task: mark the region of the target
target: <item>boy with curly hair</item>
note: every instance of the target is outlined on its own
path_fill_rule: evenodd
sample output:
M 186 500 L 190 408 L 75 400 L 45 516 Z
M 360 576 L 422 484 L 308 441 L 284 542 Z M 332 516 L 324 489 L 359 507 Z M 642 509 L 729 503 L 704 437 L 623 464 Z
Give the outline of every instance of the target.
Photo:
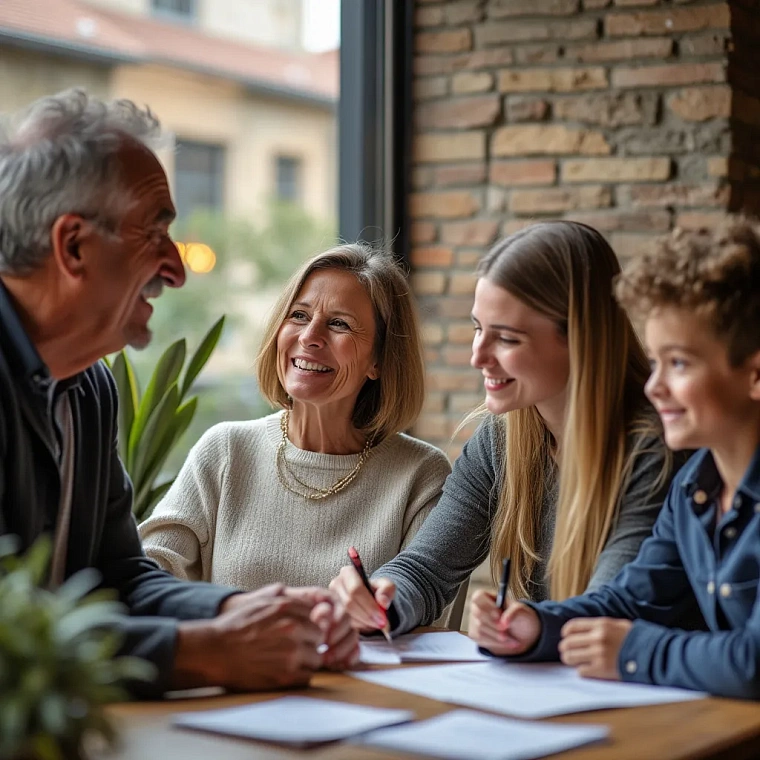
M 672 449 L 699 449 L 675 477 L 651 537 L 642 544 L 638 557 L 602 589 L 564 601 L 535 604 L 512 602 L 500 614 L 481 591 L 473 600 L 470 635 L 493 654 L 523 661 L 560 659 L 584 676 L 698 689 L 721 696 L 760 699 L 760 607 L 757 597 L 760 568 L 760 222 L 730 217 L 716 230 L 674 231 L 647 254 L 633 261 L 617 282 L 617 299 L 635 316 L 643 318 L 645 338 L 653 369 L 645 391 L 662 418 L 666 443 Z M 699 609 L 707 625 L 707 631 L 687 631 L 679 628 Z

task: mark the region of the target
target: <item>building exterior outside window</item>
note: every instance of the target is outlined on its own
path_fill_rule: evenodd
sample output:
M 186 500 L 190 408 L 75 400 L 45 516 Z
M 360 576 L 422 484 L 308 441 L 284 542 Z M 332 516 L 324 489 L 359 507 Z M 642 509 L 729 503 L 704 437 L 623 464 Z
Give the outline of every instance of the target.
M 196 19 L 197 15 L 197 0 L 151 0 L 151 9 L 155 15 L 168 16 L 191 21 Z
M 179 218 L 186 218 L 199 208 L 218 210 L 223 210 L 224 204 L 223 194 L 225 150 L 221 145 L 178 139 L 176 144 L 174 193 Z
M 293 156 L 277 155 L 276 160 L 276 196 L 278 200 L 296 203 L 300 202 L 302 198 L 301 188 L 302 178 L 302 163 L 301 159 Z

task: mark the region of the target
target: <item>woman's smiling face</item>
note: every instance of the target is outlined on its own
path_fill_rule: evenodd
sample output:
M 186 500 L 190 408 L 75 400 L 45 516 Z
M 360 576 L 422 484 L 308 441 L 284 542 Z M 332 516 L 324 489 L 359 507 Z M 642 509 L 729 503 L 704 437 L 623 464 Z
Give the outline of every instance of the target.
M 286 392 L 295 401 L 321 406 L 334 405 L 337 415 L 352 414 L 359 392 L 367 380 L 376 380 L 379 374 L 375 353 L 376 330 L 375 311 L 367 291 L 352 273 L 339 269 L 325 269 L 312 272 L 306 279 L 278 332 L 277 342 L 279 379 Z

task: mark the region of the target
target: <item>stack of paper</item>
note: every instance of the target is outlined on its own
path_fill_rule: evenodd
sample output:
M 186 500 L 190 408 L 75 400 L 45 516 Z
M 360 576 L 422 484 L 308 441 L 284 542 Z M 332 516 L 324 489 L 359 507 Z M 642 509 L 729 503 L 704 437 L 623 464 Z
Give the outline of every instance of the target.
M 409 721 L 415 717 L 412 711 L 375 708 L 316 699 L 292 696 L 250 705 L 209 711 L 183 713 L 174 716 L 173 723 L 177 726 L 302 747 L 351 737 L 379 728 Z
M 471 638 L 454 631 L 404 635 L 397 638 L 390 644 L 382 639 L 361 640 L 360 645 L 360 661 L 365 664 L 399 664 L 403 662 L 424 661 L 452 662 L 489 661 L 493 658 L 481 654 L 476 643 Z
M 581 678 L 574 669 L 554 664 L 521 664 L 492 661 L 487 663 L 458 665 L 446 665 L 374 671 L 352 672 L 351 676 L 389 687 L 421 695 L 432 699 L 529 718 L 541 718 L 570 713 L 602 709 L 677 702 L 704 698 L 707 694 L 682 689 L 596 680 Z
M 432 719 L 391 728 L 381 729 L 361 738 L 358 742 L 394 751 L 419 754 L 453 760 L 530 760 L 561 752 L 606 739 L 610 733 L 608 727 L 591 725 L 576 726 L 528 723 L 462 710 L 457 710 Z

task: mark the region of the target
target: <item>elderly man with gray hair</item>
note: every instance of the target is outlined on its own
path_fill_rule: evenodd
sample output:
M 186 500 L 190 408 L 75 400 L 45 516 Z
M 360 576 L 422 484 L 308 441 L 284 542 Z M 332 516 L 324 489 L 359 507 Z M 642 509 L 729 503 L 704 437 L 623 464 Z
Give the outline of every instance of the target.
M 159 673 L 155 683 L 139 693 L 154 697 L 169 689 L 213 684 L 239 689 L 260 689 L 307 683 L 312 672 L 321 666 L 342 667 L 356 660 L 358 644 L 345 616 L 327 590 L 272 586 L 251 592 L 175 580 L 144 556 L 131 512 L 132 487 L 117 454 L 117 399 L 114 381 L 101 358 L 128 345 L 141 349 L 150 341 L 151 299 L 160 295 L 164 286 L 182 287 L 185 270 L 167 229 L 176 214 L 165 173 L 148 143 L 160 132 L 157 119 L 128 100 L 104 103 L 79 90 L 72 90 L 34 102 L 12 131 L 0 136 L 0 534 L 16 534 L 23 549 L 46 531 L 55 537 L 49 583 L 54 586 L 78 570 L 91 566 L 101 573 L 103 586 L 115 589 L 130 612 L 118 624 L 126 651 L 153 661 Z

